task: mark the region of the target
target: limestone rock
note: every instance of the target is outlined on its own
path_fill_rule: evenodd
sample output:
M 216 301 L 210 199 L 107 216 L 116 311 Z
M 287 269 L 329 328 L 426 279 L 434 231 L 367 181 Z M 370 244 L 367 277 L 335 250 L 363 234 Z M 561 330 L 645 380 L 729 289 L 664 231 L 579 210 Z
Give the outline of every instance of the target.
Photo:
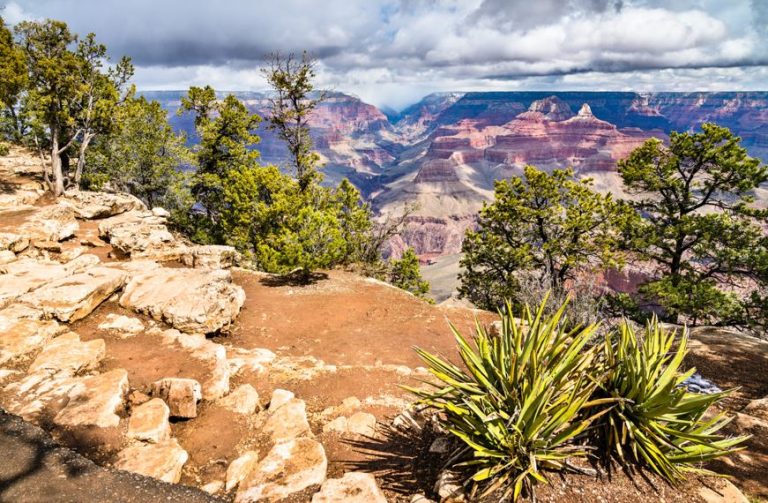
M 66 322 L 72 322 L 83 318 L 89 314 L 102 302 L 111 296 L 114 292 L 122 287 L 127 277 L 126 273 L 117 269 L 106 267 L 94 267 L 84 272 L 56 280 L 20 298 L 20 302 L 41 309 L 47 318 L 54 318 Z
M 322 445 L 314 440 L 306 438 L 299 438 L 275 445 L 267 455 L 248 475 L 240 484 L 234 501 L 238 503 L 247 503 L 261 501 L 277 501 L 315 485 L 320 485 L 325 481 L 327 470 L 327 459 Z
M 704 486 L 699 488 L 699 495 L 705 503 L 749 503 L 749 501 L 745 495 L 730 481 L 724 479 L 718 483 L 721 486 L 716 489 Z
M 201 490 L 209 494 L 214 495 L 220 492 L 224 488 L 225 484 L 223 481 L 217 480 L 218 481 L 213 481 L 206 484 L 201 487 Z
M 69 262 L 86 253 L 88 248 L 81 246 L 74 246 L 76 247 L 67 248 L 62 251 L 59 256 L 58 259 L 60 262 L 65 263 Z
M 229 491 L 236 487 L 254 468 L 258 462 L 258 452 L 254 451 L 248 451 L 230 463 L 229 467 L 227 468 L 225 490 Z
M 340 416 L 327 423 L 323 427 L 323 432 L 326 433 L 332 432 L 341 433 L 347 433 L 347 418 L 343 416 Z
M 227 358 L 226 349 L 223 345 L 215 343 L 209 340 L 202 334 L 186 334 L 173 329 L 161 332 L 164 342 L 171 344 L 177 343 L 191 352 L 191 356 L 207 363 L 211 368 L 211 377 L 202 384 L 202 393 L 205 400 L 216 400 L 228 394 L 230 390 L 229 384 L 230 374 L 230 369 Z
M 750 401 L 744 409 L 743 412 L 763 420 L 768 421 L 768 397 L 763 398 Z
M 7 410 L 22 417 L 28 421 L 37 422 L 44 419 L 51 420 L 67 404 L 69 392 L 79 383 L 80 378 L 73 377 L 67 372 L 49 373 L 44 371 L 29 374 L 19 381 L 6 386 L 5 391 L 8 395 Z
M 47 344 L 31 365 L 28 371 L 30 374 L 40 371 L 51 373 L 64 372 L 70 375 L 74 375 L 86 370 L 92 370 L 98 366 L 105 355 L 105 344 L 103 339 L 98 339 L 85 342 L 80 341 L 80 336 L 72 331 L 57 337 Z
M 67 329 L 54 321 L 42 321 L 34 319 L 18 318 L 5 311 L 0 311 L 0 349 L 0 365 L 18 357 L 23 356 L 42 347 L 55 336 L 63 333 Z
M 358 412 L 347 418 L 347 431 L 350 433 L 369 437 L 373 437 L 375 434 L 377 420 L 373 414 L 362 412 Z
M 144 225 L 164 225 L 167 220 L 163 217 L 153 215 L 150 211 L 135 210 L 101 220 L 98 227 L 99 238 L 110 238 L 113 230 L 123 226 L 135 228 Z
M 171 432 L 169 421 L 170 410 L 164 401 L 158 398 L 155 398 L 134 408 L 131 414 L 129 422 L 127 436 L 131 438 L 152 443 L 158 443 L 169 439 Z
M 271 350 L 259 348 L 249 349 L 234 347 L 227 347 L 228 361 L 231 375 L 235 375 L 243 371 L 258 374 L 264 373 L 271 362 L 275 360 L 276 356 Z
M 123 337 L 127 337 L 135 335 L 144 331 L 144 325 L 139 319 L 117 314 L 108 314 L 104 322 L 98 325 L 98 329 L 115 332 Z
M 153 207 L 151 211 L 153 215 L 159 217 L 168 218 L 171 216 L 170 212 L 165 209 L 161 207 Z
M 182 331 L 193 333 L 210 333 L 227 329 L 239 312 L 245 300 L 245 294 L 241 287 L 232 284 L 231 275 L 228 271 L 159 268 L 149 273 L 136 275 L 128 282 L 120 299 L 120 305 L 148 315 L 160 321 L 164 321 Z
M 295 398 L 295 394 L 290 391 L 282 389 L 275 389 L 272 394 L 269 405 L 269 411 L 272 412 L 276 410 L 282 406 Z
M 252 415 L 259 407 L 259 396 L 257 391 L 249 384 L 244 384 L 237 388 L 224 398 L 219 399 L 217 403 L 223 407 L 234 412 L 245 415 Z
M 275 410 L 270 409 L 269 416 L 263 428 L 263 432 L 269 435 L 273 442 L 275 443 L 303 436 L 312 436 L 306 413 L 306 405 L 304 401 L 299 399 L 292 399 Z
M 8 250 L 4 250 L 0 251 L 0 265 L 2 265 L 10 263 L 16 260 L 17 260 L 16 254 L 12 251 Z
M 114 464 L 115 468 L 155 478 L 170 483 L 179 483 L 183 466 L 188 459 L 188 454 L 178 443 L 177 439 L 172 439 L 155 444 L 139 444 L 129 447 L 118 453 L 116 462 Z
M 19 228 L 20 233 L 27 236 L 33 241 L 60 241 L 72 237 L 80 227 L 75 217 L 75 212 L 70 206 L 64 203 L 60 203 L 55 205 L 46 206 L 35 211 Z
M 0 272 L 5 272 L 0 283 L 0 308 L 4 307 L 25 294 L 53 281 L 81 272 L 98 263 L 99 259 L 95 255 L 87 254 L 65 264 L 49 261 L 41 261 L 30 258 L 20 259 L 0 267 Z
M 387 503 L 387 500 L 377 484 L 374 476 L 368 473 L 356 472 L 348 472 L 338 479 L 328 479 L 323 484 L 319 492 L 314 495 L 312 499 L 312 503 Z
M 413 494 L 410 499 L 410 503 L 435 503 L 434 501 L 427 498 L 422 494 Z
M 0 232 L 0 250 L 10 251 L 14 253 L 19 253 L 28 247 L 30 243 L 29 237 L 25 235 L 7 232 Z
M 452 501 L 464 501 L 465 499 L 464 491 L 459 478 L 457 474 L 444 469 L 439 474 L 433 490 L 440 496 L 441 501 L 447 500 Z
M 213 269 L 224 269 L 229 268 L 238 263 L 240 259 L 238 253 L 234 247 L 221 245 L 196 245 L 198 246 L 188 247 L 186 253 L 181 256 L 181 261 L 189 267 Z
M 133 210 L 146 210 L 146 207 L 142 201 L 132 195 L 124 193 L 90 192 L 91 191 L 70 190 L 65 193 L 65 200 L 74 210 L 78 218 L 87 219 L 91 219 L 108 217 Z
M 121 418 L 116 414 L 123 409 L 125 396 L 128 390 L 128 373 L 123 369 L 116 369 L 99 375 L 83 378 L 69 393 L 69 401 L 54 419 L 54 423 L 59 426 L 68 427 L 94 426 L 102 428 L 117 427 Z
M 202 388 L 198 381 L 192 379 L 180 378 L 164 378 L 152 384 L 152 395 L 162 399 L 167 403 L 170 409 L 170 414 L 173 417 L 186 418 L 193 418 L 197 416 L 197 404 L 202 398 Z

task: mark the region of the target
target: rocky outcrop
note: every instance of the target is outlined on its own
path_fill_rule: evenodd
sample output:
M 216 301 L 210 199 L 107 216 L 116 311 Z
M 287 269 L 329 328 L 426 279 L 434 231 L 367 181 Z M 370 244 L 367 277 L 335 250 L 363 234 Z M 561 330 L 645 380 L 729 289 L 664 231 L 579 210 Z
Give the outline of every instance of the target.
M 240 261 L 239 253 L 232 246 L 214 245 L 199 245 L 189 247 L 181 256 L 181 262 L 190 267 L 212 269 L 226 269 L 238 264 Z
M 134 276 L 125 287 L 120 299 L 120 305 L 163 321 L 180 330 L 192 333 L 210 333 L 227 329 L 239 312 L 246 297 L 241 287 L 232 284 L 231 275 L 227 270 L 195 270 L 172 268 L 160 268 L 148 273 Z
M 117 193 L 95 192 L 75 190 L 68 190 L 65 194 L 64 199 L 74 210 L 78 218 L 85 219 L 91 219 L 109 217 L 129 211 L 134 210 L 146 210 L 144 203 L 137 198 L 129 194 L 123 193 Z
M 89 254 L 78 257 L 67 264 L 50 261 L 40 261 L 33 259 L 23 259 L 15 261 L 0 267 L 0 272 L 5 272 L 0 277 L 0 308 L 3 308 L 23 295 L 53 281 L 81 272 L 99 262 L 98 257 Z

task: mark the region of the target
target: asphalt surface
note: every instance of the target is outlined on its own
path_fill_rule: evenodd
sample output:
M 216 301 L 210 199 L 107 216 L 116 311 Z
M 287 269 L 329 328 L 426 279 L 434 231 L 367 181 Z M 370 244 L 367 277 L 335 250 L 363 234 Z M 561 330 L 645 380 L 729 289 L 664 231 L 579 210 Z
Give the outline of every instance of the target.
M 59 445 L 43 430 L 0 408 L 0 502 L 27 503 L 130 503 L 174 502 L 201 503 L 226 501 L 211 496 L 195 488 L 165 483 L 155 479 L 127 472 L 100 467 L 72 450 Z

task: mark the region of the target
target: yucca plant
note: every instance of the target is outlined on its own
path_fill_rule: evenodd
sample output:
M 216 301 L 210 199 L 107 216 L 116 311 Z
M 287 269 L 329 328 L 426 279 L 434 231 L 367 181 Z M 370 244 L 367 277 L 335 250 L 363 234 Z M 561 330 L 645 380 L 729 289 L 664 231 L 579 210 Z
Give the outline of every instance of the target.
M 680 367 L 687 352 L 688 333 L 683 331 L 677 348 L 673 350 L 675 332 L 662 330 L 655 318 L 648 323 L 641 344 L 630 324 L 621 324 L 616 341 L 611 332 L 606 336 L 603 353 L 606 373 L 599 386 L 596 397 L 605 400 L 607 413 L 599 420 L 602 426 L 599 430 L 608 455 L 627 465 L 643 464 L 672 483 L 681 480 L 686 472 L 716 475 L 700 467 L 700 463 L 734 452 L 747 437 L 726 438 L 718 433 L 731 419 L 720 413 L 704 420 L 707 410 L 732 391 L 710 394 L 699 394 L 688 392 L 682 383 L 695 372 L 695 368 L 681 374 Z
M 543 470 L 561 470 L 576 469 L 566 461 L 570 458 L 587 456 L 587 448 L 574 442 L 604 410 L 593 416 L 580 415 L 596 388 L 596 379 L 591 374 L 599 347 L 586 347 L 597 326 L 565 331 L 562 321 L 565 304 L 551 317 L 543 316 L 546 298 L 534 315 L 528 307 L 524 308 L 520 321 L 513 318 L 511 304 L 501 314 L 501 331 L 497 336 L 489 335 L 478 322 L 472 344 L 452 325 L 463 367 L 421 350 L 416 350 L 440 383 L 429 383 L 430 389 L 408 389 L 419 397 L 422 403 L 438 409 L 444 427 L 463 442 L 462 448 L 455 452 L 447 464 L 457 467 L 464 467 L 472 473 L 466 482 L 473 494 L 482 497 L 499 490 L 503 499 L 517 499 L 525 487 L 531 493 L 535 484 L 546 480 Z

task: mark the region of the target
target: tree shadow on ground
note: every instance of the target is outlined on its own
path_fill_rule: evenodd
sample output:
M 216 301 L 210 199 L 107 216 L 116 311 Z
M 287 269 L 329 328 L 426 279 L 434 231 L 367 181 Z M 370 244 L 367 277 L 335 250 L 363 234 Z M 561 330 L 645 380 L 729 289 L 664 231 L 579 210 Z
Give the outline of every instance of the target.
M 259 279 L 260 283 L 268 287 L 283 287 L 288 286 L 295 287 L 308 286 L 328 279 L 329 277 L 327 273 L 321 272 L 313 272 L 308 275 L 298 272 L 293 272 L 283 275 L 272 275 Z

